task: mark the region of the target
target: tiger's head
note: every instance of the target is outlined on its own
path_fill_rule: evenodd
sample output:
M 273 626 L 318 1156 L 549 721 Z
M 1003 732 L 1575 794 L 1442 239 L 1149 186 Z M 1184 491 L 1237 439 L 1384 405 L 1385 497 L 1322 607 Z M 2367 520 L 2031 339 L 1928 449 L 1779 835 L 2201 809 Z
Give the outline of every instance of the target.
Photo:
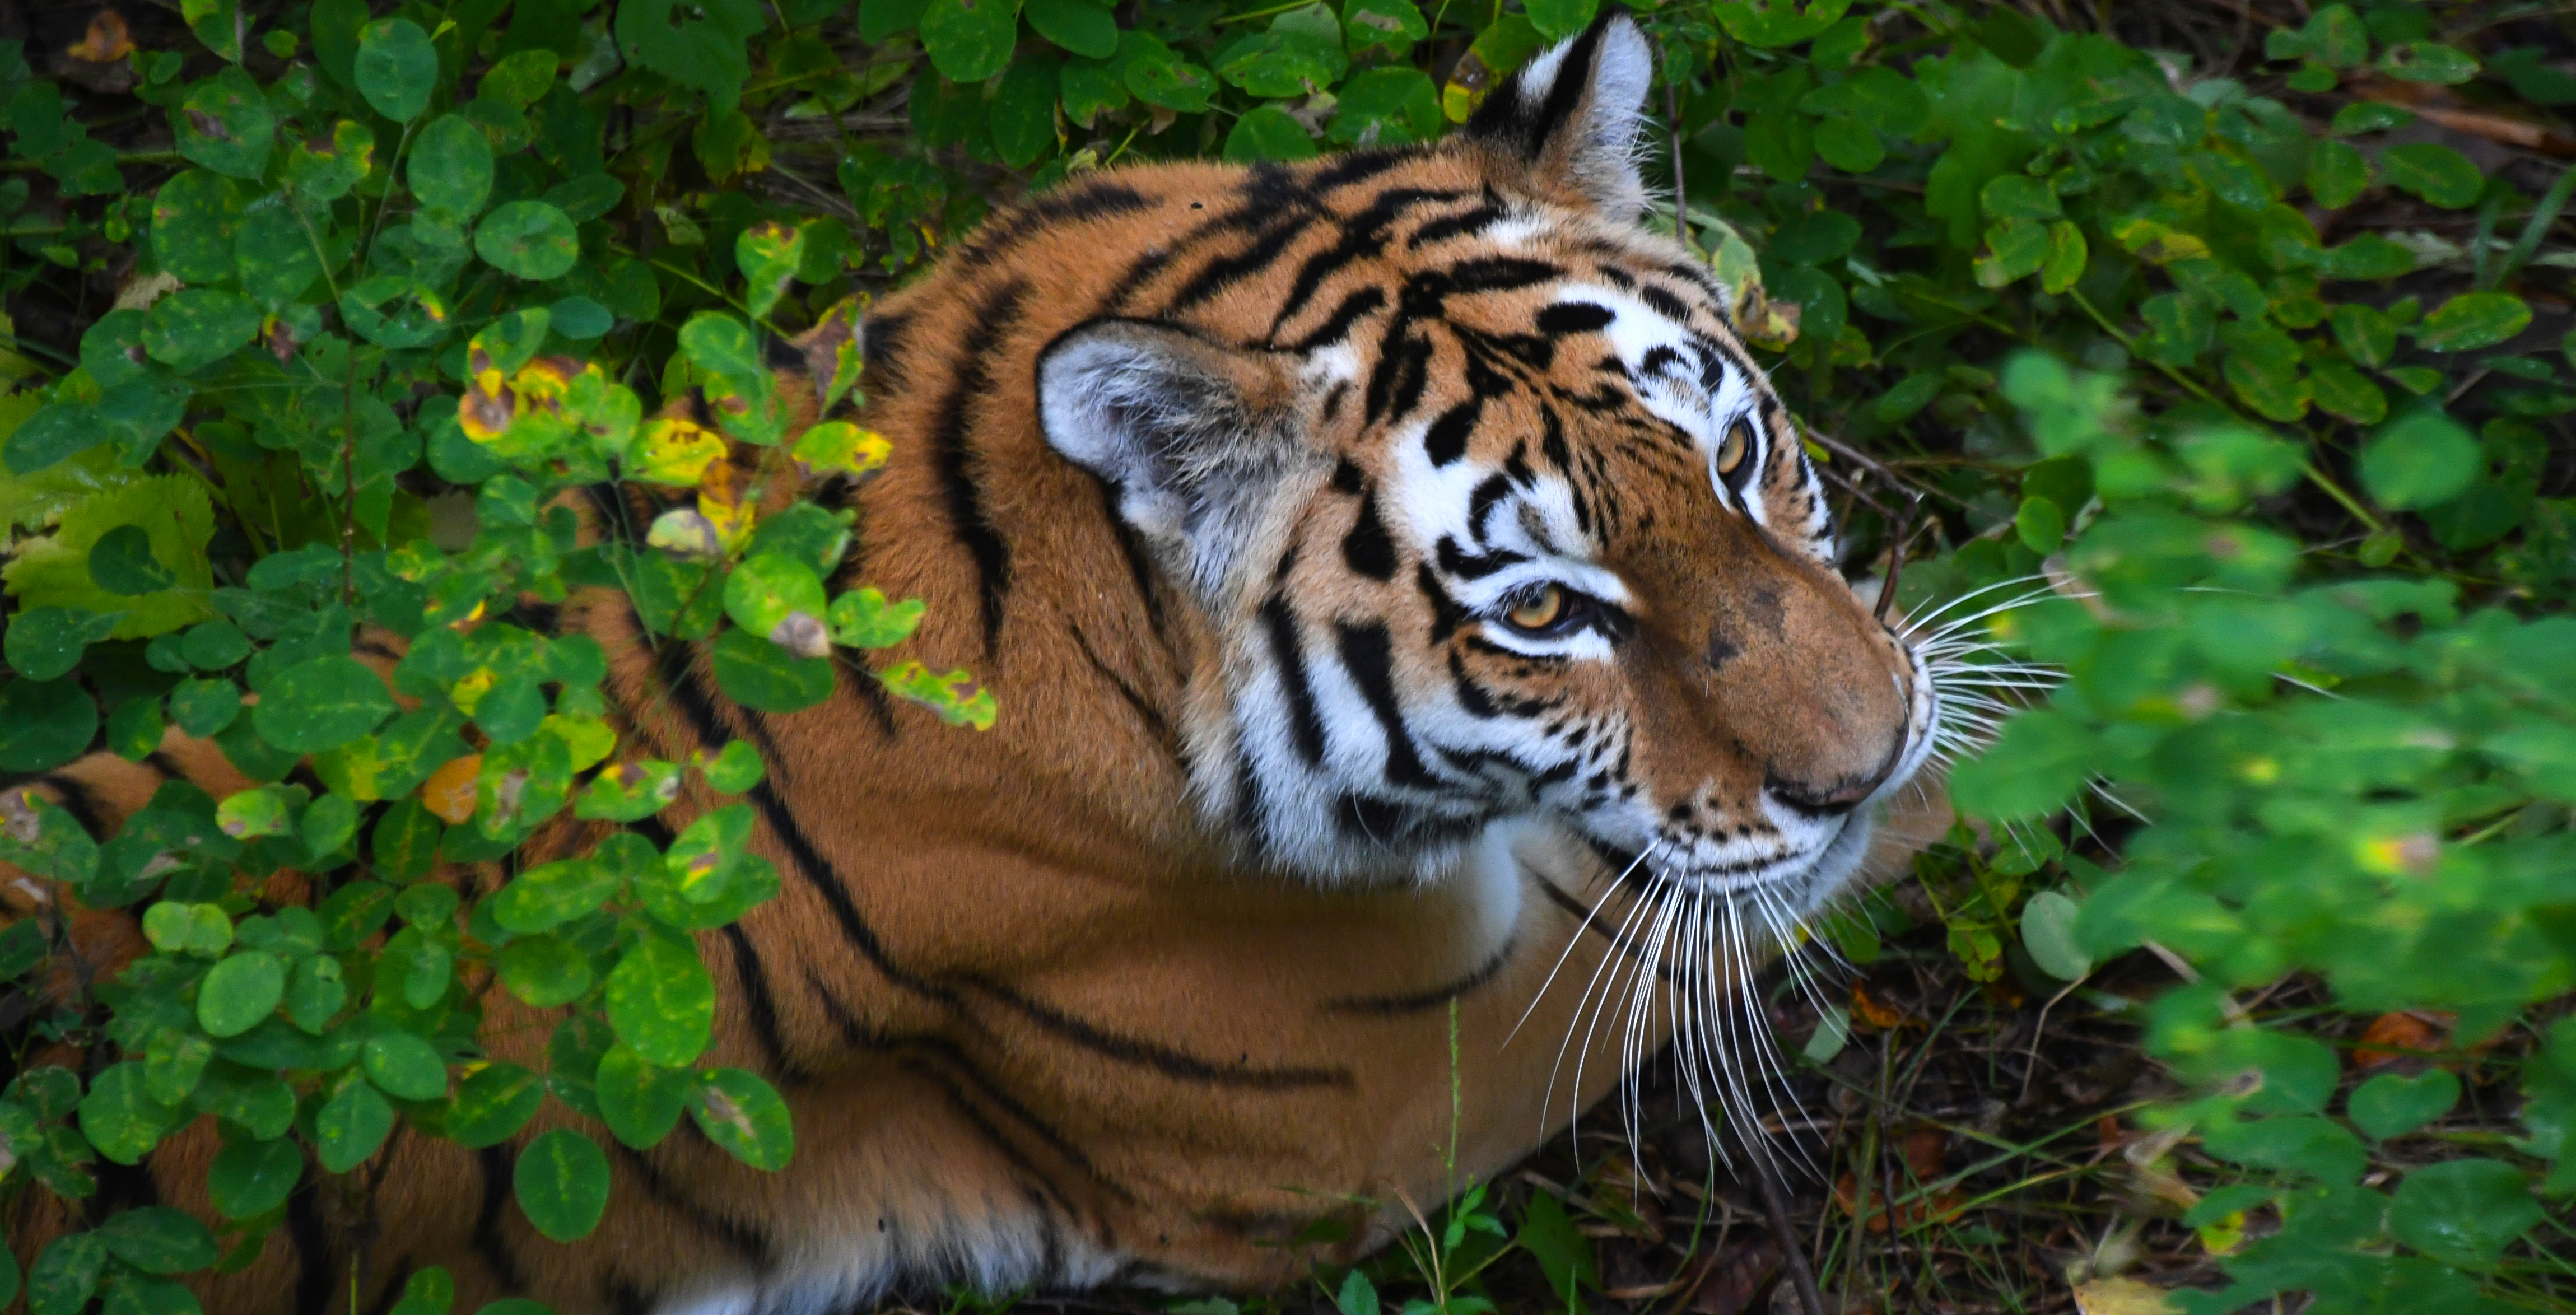
M 1335 176 L 1336 160 L 1301 167 L 1279 194 L 1329 210 L 1328 238 L 1289 214 L 1251 214 L 1238 283 L 1174 294 L 1153 318 L 1097 318 L 1058 336 L 1039 361 L 1039 419 L 1050 447 L 1103 480 L 1128 531 L 1204 613 L 1219 654 L 1192 687 L 1184 737 L 1200 807 L 1259 861 L 1328 882 L 1429 878 L 1497 822 L 1537 817 L 1566 828 L 1618 866 L 1688 890 L 1761 893 L 1803 913 L 1839 887 L 1866 848 L 1871 806 L 1905 782 L 1930 750 L 1935 697 L 1921 660 L 1838 576 L 1834 529 L 1819 482 L 1786 410 L 1731 328 L 1724 291 L 1684 246 L 1645 227 L 1646 189 L 1635 164 L 1654 55 L 1635 24 L 1615 15 L 1527 63 L 1446 143 Z

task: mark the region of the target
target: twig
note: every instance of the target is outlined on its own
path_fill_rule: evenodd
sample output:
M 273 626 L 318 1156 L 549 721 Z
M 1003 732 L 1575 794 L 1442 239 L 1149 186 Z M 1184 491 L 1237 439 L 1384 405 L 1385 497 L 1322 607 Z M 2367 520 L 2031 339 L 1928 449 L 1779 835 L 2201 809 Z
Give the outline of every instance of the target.
M 1779 1243 L 1794 1286 L 1806 1315 L 1827 1315 L 1827 1308 L 1788 1212 L 1784 1192 L 1778 1181 L 1776 1171 L 1765 1153 L 1747 1148 L 1770 1227 Z

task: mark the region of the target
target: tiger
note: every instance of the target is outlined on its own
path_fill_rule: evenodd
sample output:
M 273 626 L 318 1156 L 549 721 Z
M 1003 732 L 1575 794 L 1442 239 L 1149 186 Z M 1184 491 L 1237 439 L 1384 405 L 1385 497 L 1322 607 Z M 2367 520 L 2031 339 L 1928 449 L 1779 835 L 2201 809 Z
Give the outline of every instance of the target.
M 429 1266 L 450 1271 L 459 1310 L 520 1294 L 561 1312 L 803 1315 L 961 1283 L 978 1291 L 1264 1290 L 1367 1256 L 1469 1183 L 1490 1181 L 1634 1075 L 1669 1040 L 1695 1099 L 1722 1117 L 1745 1080 L 1729 1027 L 1745 976 L 1863 869 L 1922 841 L 1905 820 L 1941 715 L 1924 657 L 1837 572 L 1838 535 L 1819 474 L 1785 406 L 1734 330 L 1709 266 L 1655 225 L 1640 164 L 1655 53 L 1634 21 L 1614 11 L 1516 69 L 1445 139 L 1284 164 L 1148 163 L 1079 173 L 994 218 L 856 324 L 867 376 L 856 415 L 893 444 L 882 474 L 836 493 L 860 529 L 836 580 L 930 603 L 904 654 L 973 667 L 1004 713 L 984 735 L 952 731 L 848 669 L 821 707 L 766 715 L 719 694 L 704 645 L 652 637 L 622 592 L 575 593 L 552 623 L 605 649 L 622 753 L 679 759 L 742 739 L 764 759 L 753 847 L 785 876 L 780 895 L 700 943 L 721 987 L 712 1062 L 763 1073 L 792 1107 L 795 1154 L 777 1173 L 745 1168 L 690 1126 L 642 1152 L 604 1136 L 616 1187 L 599 1228 L 569 1245 L 544 1240 L 511 1202 L 517 1146 L 582 1117 L 557 1102 L 508 1144 L 477 1150 L 402 1132 L 355 1174 L 308 1176 L 255 1256 L 194 1283 L 208 1312 L 385 1310 Z M 218 1138 L 203 1118 L 79 1207 L 22 1194 L 11 1234 L 21 1256 L 89 1211 L 160 1202 L 212 1219 L 203 1181 Z M 145 764 L 95 753 L 37 784 L 107 826 L 176 773 L 220 795 L 243 784 L 215 748 L 174 731 Z M 485 1003 L 487 1052 L 543 1071 L 551 1017 L 494 989 Z M 589 535 L 635 534 L 632 490 L 603 486 L 580 503 Z M 816 337 L 781 344 L 789 379 L 804 361 L 843 347 Z M 674 829 L 715 802 L 691 792 L 659 820 Z

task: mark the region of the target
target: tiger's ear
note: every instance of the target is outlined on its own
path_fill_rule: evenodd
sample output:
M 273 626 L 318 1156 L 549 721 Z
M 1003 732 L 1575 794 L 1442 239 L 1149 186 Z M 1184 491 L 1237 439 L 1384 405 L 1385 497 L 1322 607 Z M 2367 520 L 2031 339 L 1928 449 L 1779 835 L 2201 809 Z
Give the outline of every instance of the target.
M 1110 485 L 1119 516 L 1149 542 L 1163 565 L 1210 603 L 1263 518 L 1269 499 L 1308 455 L 1296 432 L 1295 375 L 1284 356 L 1227 347 L 1170 324 L 1105 318 L 1077 326 L 1051 344 L 1038 361 L 1037 393 L 1040 422 L 1049 447 Z
M 1635 160 L 1644 104 L 1654 73 L 1653 51 L 1635 22 L 1612 6 L 1585 31 L 1534 56 L 1483 101 L 1465 127 L 1465 137 L 1485 152 L 1489 167 L 1531 189 L 1589 203 L 1619 222 L 1634 222 L 1647 208 L 1646 190 Z

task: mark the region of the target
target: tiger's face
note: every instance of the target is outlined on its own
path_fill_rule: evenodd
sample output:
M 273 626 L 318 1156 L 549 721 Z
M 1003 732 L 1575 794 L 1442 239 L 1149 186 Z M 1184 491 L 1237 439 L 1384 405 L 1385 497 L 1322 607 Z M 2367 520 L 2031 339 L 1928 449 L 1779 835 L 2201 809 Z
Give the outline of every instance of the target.
M 1331 882 L 1439 874 L 1495 823 L 1538 816 L 1570 830 L 1619 867 L 1694 890 L 1762 893 L 1802 913 L 1842 884 L 1866 847 L 1869 806 L 1903 783 L 1929 753 L 1936 698 L 1919 659 L 1841 580 L 1823 489 L 1784 408 L 1731 330 L 1721 289 L 1685 248 L 1640 224 L 1643 190 L 1630 161 L 1650 57 L 1635 27 L 1616 19 L 1538 59 L 1494 94 L 1462 137 L 1350 196 L 1335 239 L 1273 253 L 1286 289 L 1264 341 L 1229 343 L 1181 318 L 1095 320 L 1059 338 L 1040 363 L 1041 418 L 1052 446 L 1109 483 L 1122 519 L 1203 608 L 1222 649 L 1214 678 L 1194 686 L 1186 737 L 1201 805 L 1262 861 Z

